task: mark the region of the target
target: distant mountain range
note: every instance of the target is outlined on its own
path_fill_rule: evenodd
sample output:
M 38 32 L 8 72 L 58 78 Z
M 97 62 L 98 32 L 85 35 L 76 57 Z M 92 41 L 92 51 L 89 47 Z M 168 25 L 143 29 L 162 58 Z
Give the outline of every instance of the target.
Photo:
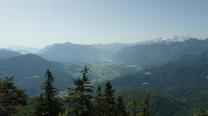
M 16 56 L 20 56 L 21 54 L 17 52 L 9 50 L 4 49 L 0 49 L 0 59 L 5 59 Z
M 121 75 L 132 74 L 132 75 L 142 68 L 152 68 L 160 66 L 164 66 L 169 63 L 173 63 L 192 58 L 196 58 L 199 56 L 206 56 L 208 52 L 208 40 L 200 40 L 192 38 L 191 39 L 179 42 L 166 42 L 166 41 L 149 44 L 137 44 L 139 43 L 131 44 L 120 44 L 96 45 L 85 45 L 68 43 L 64 43 L 51 45 L 42 49 L 35 54 L 29 54 L 23 55 L 17 52 L 9 50 L 0 50 L 0 74 L 6 75 L 11 74 L 15 76 L 17 82 L 21 85 L 36 85 L 34 84 L 29 84 L 36 82 L 29 79 L 37 79 L 39 84 L 41 80 L 44 75 L 44 70 L 49 69 L 53 70 L 58 78 L 57 82 L 59 86 L 66 85 L 70 85 L 73 74 L 77 72 L 72 68 L 77 66 L 66 67 L 70 64 L 86 64 L 91 65 L 91 63 L 95 63 L 103 60 L 105 61 L 112 60 L 113 55 L 113 63 L 123 64 L 121 65 L 117 65 L 119 71 L 121 69 L 120 74 L 115 73 L 111 75 Z M 122 66 L 128 66 L 135 65 L 140 68 L 131 68 L 131 70 L 127 68 L 123 68 Z M 128 85 L 131 81 L 136 82 L 135 78 L 128 81 L 125 81 Z M 110 51 L 111 47 L 113 50 L 113 45 L 115 51 Z M 98 66 L 102 66 L 102 62 Z M 111 68 L 107 70 L 110 72 Z M 205 62 L 204 60 L 199 62 Z M 66 79 L 68 81 L 62 81 Z M 161 79 L 158 79 L 159 83 Z M 174 68 L 179 68 L 178 66 Z M 167 82 L 166 80 L 163 81 Z M 174 80 L 171 81 L 174 82 Z
M 88 45 L 74 44 L 70 43 L 66 42 L 68 43 L 58 44 L 51 45 L 40 50 L 37 54 L 48 60 L 55 61 L 63 62 L 80 63 L 86 63 L 99 60 L 106 59 L 111 59 L 112 53 L 108 51 L 95 47 Z
M 136 45 L 138 43 L 110 43 L 108 44 L 92 44 L 92 46 L 105 50 L 109 51 L 110 52 L 115 53 L 124 48 L 130 46 Z
M 97 81 L 102 82 L 102 80 L 110 79 L 114 88 L 119 91 L 116 93 L 125 96 L 128 100 L 131 96 L 135 96 L 139 98 L 149 92 L 154 95 L 153 99 L 150 106 L 152 108 L 151 115 L 157 115 L 157 113 L 162 116 L 179 116 L 190 115 L 197 111 L 199 107 L 205 107 L 208 103 L 207 97 L 208 89 L 207 91 L 208 81 L 208 39 L 202 40 L 191 38 L 190 39 L 181 41 L 172 41 L 166 40 L 154 42 L 129 44 L 112 44 L 86 45 L 67 43 L 54 44 L 44 48 L 34 54 L 23 54 L 9 50 L 1 49 L 0 52 L 0 76 L 14 75 L 16 83 L 25 89 L 29 95 L 37 95 L 40 91 L 40 87 L 44 79 L 44 74 L 47 69 L 49 69 L 54 73 L 56 86 L 60 89 L 64 89 L 71 87 L 73 78 L 78 77 L 81 70 L 80 64 L 86 64 L 91 68 L 89 76 L 94 78 L 89 78 L 93 83 L 98 84 Z M 97 78 L 94 76 L 102 76 L 102 78 Z
M 200 40 L 192 38 L 191 39 L 181 42 L 168 42 L 164 41 L 151 44 L 149 44 L 137 45 L 124 48 L 117 52 L 113 57 L 114 61 L 123 63 L 127 64 L 131 64 L 138 65 L 142 67 L 150 66 L 161 65 L 171 62 L 177 61 L 181 59 L 185 59 L 186 58 L 196 56 L 205 53 L 207 53 L 208 49 L 208 40 Z
M 7 48 L 6 49 L 18 52 L 24 54 L 32 53 L 36 53 L 39 49 L 33 47 L 19 46 L 11 46 Z
M 56 85 L 60 88 L 65 88 L 70 86 L 72 82 L 72 73 L 69 73 L 71 72 L 65 69 L 67 69 L 65 65 L 61 63 L 56 62 L 48 61 L 44 59 L 39 56 L 32 54 L 26 54 L 28 55 L 23 55 L 7 58 L 9 59 L 0 60 L 0 74 L 3 74 L 4 76 L 8 76 L 10 75 L 16 77 L 14 78 L 17 83 L 26 89 L 29 95 L 34 95 L 39 93 L 40 91 L 40 86 L 45 78 L 44 79 L 45 71 L 48 69 L 55 73 L 54 74 L 56 82 Z

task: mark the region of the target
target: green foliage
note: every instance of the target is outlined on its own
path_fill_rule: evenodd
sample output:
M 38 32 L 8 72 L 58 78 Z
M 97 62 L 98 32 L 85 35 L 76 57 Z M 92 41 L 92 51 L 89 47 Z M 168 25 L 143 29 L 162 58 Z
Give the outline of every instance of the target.
M 92 87 L 88 79 L 88 68 L 85 66 L 83 70 L 81 71 L 82 75 L 82 78 L 77 78 L 79 79 L 74 80 L 74 83 L 75 87 L 69 90 L 69 97 L 72 98 L 73 101 L 75 105 L 74 108 L 75 106 L 75 112 L 77 112 L 77 115 L 82 116 L 90 116 L 92 113 L 92 105 L 91 103 L 92 95 L 91 95 L 93 91 L 92 88 Z
M 101 86 L 98 86 L 95 97 L 94 98 L 93 105 L 94 105 L 93 109 L 94 107 L 94 114 L 97 116 L 101 116 L 103 112 L 103 106 L 102 108 L 103 102 L 103 95 L 101 90 Z
M 56 62 L 50 61 L 48 61 L 39 56 L 32 54 L 25 54 L 27 55 L 22 55 L 14 57 L 13 57 L 3 60 L 0 59 L 0 73 L 6 75 L 15 75 L 15 77 L 14 79 L 17 85 L 18 85 L 25 88 L 25 90 L 29 97 L 30 96 L 35 96 L 39 95 L 41 91 L 39 89 L 42 83 L 43 80 L 44 82 L 44 76 L 45 70 L 50 69 L 54 71 L 55 72 L 54 76 L 59 78 L 56 78 L 56 82 L 54 83 L 58 88 L 63 89 L 70 87 L 72 84 L 72 74 L 71 70 L 66 69 L 69 67 L 76 68 L 71 66 L 65 66 L 64 64 Z
M 30 99 L 35 99 L 34 103 L 23 106 L 18 106 L 22 104 L 14 104 L 9 102 L 13 100 L 6 100 L 10 106 L 6 105 L 10 110 L 8 115 L 12 114 L 15 116 L 30 116 L 34 115 L 39 116 L 72 116 L 122 116 L 142 116 L 178 116 L 191 115 L 202 116 L 207 113 L 207 110 L 196 112 L 199 108 L 208 105 L 207 94 L 207 88 L 203 88 L 207 86 L 207 56 L 199 56 L 198 58 L 190 59 L 187 61 L 182 60 L 177 62 L 150 69 L 140 70 L 141 72 L 129 75 L 122 75 L 124 76 L 105 83 L 103 91 L 99 85 L 96 92 L 97 93 L 93 94 L 93 89 L 88 77 L 89 69 L 85 66 L 81 73 L 81 78 L 74 79 L 74 88 L 69 90 L 69 97 L 66 101 L 62 90 L 60 95 L 54 85 L 54 78 L 50 71 L 46 71 L 46 79 L 44 82 L 40 96 Z M 11 85 L 14 86 L 14 84 L 5 84 L 6 80 L 1 80 L 1 94 Z M 16 94 L 23 95 L 25 91 L 19 90 Z M 149 93 L 153 96 L 151 98 L 145 95 Z M 138 106 L 138 101 L 142 101 L 142 105 Z M 0 108 L 2 113 L 7 113 L 2 110 L 5 106 Z M 112 85 L 114 86 L 117 91 L 114 91 Z M 59 102 L 63 99 L 62 104 Z M 5 97 L 3 99 L 11 99 Z M 117 100 L 114 100 L 114 95 Z M 150 84 L 143 84 L 144 82 Z M 145 97 L 146 98 L 142 99 L 144 95 Z M 125 74 L 130 71 L 126 71 Z M 185 81 L 186 85 L 183 85 Z M 187 77 L 189 77 L 187 82 Z M 7 81 L 11 83 L 12 81 Z M 2 106 L 3 102 L 0 104 Z
M 136 64 L 142 67 L 156 66 L 160 66 L 165 64 L 168 63 L 172 62 L 172 63 L 185 58 L 195 57 L 202 54 L 207 54 L 208 44 L 208 40 L 200 40 L 192 38 L 190 38 L 190 39 L 183 42 L 171 42 L 167 44 L 167 42 L 166 41 L 159 43 L 145 44 L 132 46 L 124 48 L 116 53 L 114 56 L 114 61 L 120 62 L 128 64 Z
M 57 91 L 53 84 L 54 82 L 54 78 L 52 74 L 49 70 L 47 70 L 45 75 L 46 79 L 44 83 L 43 84 L 43 88 L 42 86 L 43 91 L 44 92 L 40 94 L 39 99 L 38 97 L 36 102 L 35 109 L 35 115 L 38 116 L 58 116 L 59 114 L 62 110 L 61 105 L 57 97 L 56 98 L 57 92 Z
M 44 98 L 42 92 L 38 98 L 36 98 L 35 111 L 35 113 L 34 113 L 36 116 L 40 116 L 44 115 L 45 109 L 46 111 L 45 107 L 45 103 Z
M 148 95 L 150 94 L 146 95 L 142 101 L 141 106 L 142 109 L 141 110 L 140 116 L 149 116 L 149 105 L 150 99 L 150 95 Z
M 196 113 L 195 112 L 194 116 L 208 116 L 208 111 L 201 111 Z
M 208 112 L 207 108 L 208 110 L 207 106 L 203 108 L 202 108 L 197 112 L 194 113 L 194 116 L 208 116 Z
M 118 116 L 127 116 L 127 114 L 124 102 L 122 97 L 120 96 L 118 96 L 117 101 L 115 107 L 115 115 Z
M 133 89 L 135 88 L 142 88 L 147 91 L 148 89 L 160 94 L 156 99 L 156 97 L 152 98 L 154 99 L 151 110 L 152 114 L 153 115 L 157 114 L 161 116 L 167 116 L 165 115 L 174 116 L 193 115 L 193 113 L 197 111 L 200 107 L 205 107 L 208 103 L 208 98 L 207 100 L 208 92 L 207 87 L 208 83 L 207 79 L 208 71 L 208 55 L 204 54 L 196 57 L 185 58 L 173 63 L 166 64 L 162 66 L 149 69 L 144 69 L 139 72 L 134 74 L 130 73 L 126 75 L 120 75 L 122 76 L 111 81 L 115 88 L 118 90 L 121 88 L 128 88 L 132 86 L 129 90 L 124 89 L 123 91 L 134 91 L 136 96 L 137 95 L 143 96 L 138 92 Z M 160 109 L 156 106 L 160 105 Z M 166 110 L 160 110 L 164 108 Z
M 22 106 L 17 106 L 16 109 L 16 113 L 11 116 L 35 116 L 34 113 L 35 106 L 36 102 L 36 97 L 33 98 L 28 98 L 27 103 L 26 105 Z
M 129 116 L 137 116 L 139 114 L 138 111 L 138 104 L 136 100 L 135 96 L 132 97 L 134 98 L 130 101 L 129 102 L 127 106 L 128 106 L 129 112 Z
M 105 83 L 104 97 L 103 95 L 104 100 L 103 98 L 104 102 L 103 106 L 104 108 L 104 115 L 107 116 L 113 116 L 114 115 L 114 111 L 113 111 L 115 104 L 114 95 L 114 91 L 110 82 L 111 81 L 107 81 L 106 85 Z
M 20 89 L 15 86 L 13 81 L 13 77 L 7 77 L 6 79 L 2 80 L 0 80 L 0 115 L 10 116 L 11 114 L 16 112 L 16 106 L 21 105 L 26 105 L 26 100 L 27 98 L 25 93 L 24 90 Z

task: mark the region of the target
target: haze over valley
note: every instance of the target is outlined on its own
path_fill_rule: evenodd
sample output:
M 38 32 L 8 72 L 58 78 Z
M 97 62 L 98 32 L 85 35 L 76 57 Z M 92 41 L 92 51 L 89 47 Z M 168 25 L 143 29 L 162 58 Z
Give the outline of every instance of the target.
M 203 0 L 176 0 L 172 1 L 160 0 L 152 0 L 148 1 L 140 0 L 115 0 L 97 1 L 93 0 L 85 1 L 78 0 L 74 1 L 62 0 L 57 1 L 53 0 L 8 0 L 6 1 L 0 1 L 0 108 L 0 116 L 208 116 L 208 32 L 207 34 L 208 27 L 207 2 Z
M 31 52 L 27 54 L 5 49 L 0 49 L 0 71 L 1 77 L 12 75 L 19 86 L 25 88 L 27 94 L 31 96 L 40 94 L 40 90 L 39 87 L 44 79 L 45 70 L 50 69 L 56 78 L 55 85 L 63 92 L 73 85 L 73 79 L 80 77 L 80 71 L 85 64 L 90 68 L 89 77 L 90 81 L 96 85 L 104 82 L 110 79 L 115 88 L 119 90 L 122 88 L 131 88 L 133 94 L 140 96 L 137 92 L 141 91 L 151 91 L 159 97 L 158 99 L 170 99 L 172 103 L 176 99 L 180 100 L 175 103 L 179 105 L 178 107 L 187 107 L 191 104 L 194 104 L 188 100 L 193 100 L 192 96 L 199 96 L 203 98 L 207 98 L 206 87 L 208 84 L 207 75 L 208 77 L 207 60 L 208 40 L 206 39 L 201 40 L 193 38 L 182 41 L 172 41 L 166 40 L 154 42 L 129 44 L 121 44 L 117 43 L 113 44 L 103 44 L 102 46 L 92 45 L 73 44 L 68 42 L 66 43 L 59 43 L 48 46 L 33 53 Z M 197 109 L 193 108 L 189 109 L 179 109 L 182 110 L 186 110 L 182 113 L 192 113 Z M 175 111 L 174 115 L 178 114 L 179 110 L 168 109 L 169 111 L 164 113 L 165 116 L 170 112 Z M 114 46 L 115 44 L 114 50 L 109 50 L 105 48 Z M 129 91 L 127 90 L 120 90 L 121 94 Z M 199 100 L 196 99 L 195 104 L 198 104 Z M 139 87 L 139 91 L 134 90 Z M 202 103 L 206 106 L 206 101 Z M 202 91 L 196 93 L 193 91 Z M 179 92 L 183 90 L 183 94 Z M 171 100 L 168 96 L 172 96 Z M 183 104 L 186 106 L 179 106 Z M 185 101 L 181 99 L 187 99 Z M 160 109 L 158 109 L 160 113 Z M 170 106 L 175 107 L 177 106 Z

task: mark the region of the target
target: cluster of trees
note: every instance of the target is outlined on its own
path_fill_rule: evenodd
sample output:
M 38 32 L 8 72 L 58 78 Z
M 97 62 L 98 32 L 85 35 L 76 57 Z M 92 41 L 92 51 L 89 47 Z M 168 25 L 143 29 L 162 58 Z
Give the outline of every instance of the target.
M 125 99 L 121 96 L 116 95 L 110 81 L 108 81 L 102 86 L 93 87 L 93 85 L 88 79 L 88 69 L 85 65 L 81 73 L 81 78 L 74 79 L 74 84 L 73 88 L 69 88 L 66 95 L 60 95 L 59 91 L 54 85 L 54 78 L 51 72 L 47 69 L 45 76 L 46 78 L 41 88 L 41 92 L 39 96 L 32 97 L 30 96 L 28 97 L 23 89 L 19 88 L 14 84 L 13 77 L 8 77 L 0 80 L 0 116 L 151 116 L 149 109 L 150 100 L 151 96 L 147 94 L 139 104 L 135 96 L 131 99 Z M 194 116 L 208 116 L 207 108 L 198 112 L 194 113 Z
M 13 81 L 13 77 L 7 77 L 6 79 L 2 80 L 0 80 L 0 116 L 9 116 L 13 114 L 14 112 L 15 114 L 15 107 L 19 105 L 26 105 L 26 99 L 27 97 L 24 91 L 25 90 L 20 89 L 15 86 Z
M 127 116 L 127 110 L 126 112 L 124 101 L 122 97 L 120 96 L 118 96 L 117 100 L 115 100 L 114 95 L 114 91 L 110 82 L 109 81 L 105 84 L 105 88 L 103 92 L 102 93 L 101 86 L 98 86 L 98 87 L 93 97 L 93 90 L 92 86 L 89 81 L 87 77 L 88 72 L 88 68 L 86 67 L 85 67 L 82 72 L 82 78 L 74 80 L 74 83 L 75 87 L 69 90 L 69 97 L 71 98 L 75 114 L 75 115 L 80 116 Z
M 206 109 L 202 109 L 199 111 L 195 113 L 194 112 L 194 116 L 208 116 L 208 112 L 207 107 Z
M 53 87 L 54 79 L 50 71 L 46 71 L 46 79 L 43 85 L 43 91 L 37 99 L 35 106 L 35 115 L 38 116 L 59 116 L 57 115 L 64 116 L 97 116 L 128 116 L 129 112 L 127 112 L 123 98 L 119 95 L 116 99 L 114 96 L 114 91 L 110 81 L 106 82 L 103 92 L 101 86 L 98 86 L 95 93 L 94 94 L 94 89 L 92 85 L 88 79 L 88 68 L 85 66 L 81 73 L 82 73 L 82 78 L 78 78 L 74 80 L 74 87 L 68 89 L 68 94 L 67 99 L 63 100 L 64 102 L 65 103 L 61 103 L 56 95 L 57 95 L 57 89 Z M 144 99 L 143 109 L 141 113 L 141 116 L 148 116 L 148 111 L 149 97 L 146 98 L 148 99 Z M 133 114 L 133 116 L 137 115 L 136 109 L 133 110 L 135 110 Z
M 43 84 L 42 89 L 40 95 L 34 98 L 34 102 L 32 106 L 32 112 L 26 115 L 39 116 L 149 116 L 149 106 L 150 96 L 148 95 L 144 98 L 141 105 L 141 108 L 138 112 L 137 105 L 135 98 L 132 101 L 132 107 L 129 109 L 126 108 L 126 104 L 128 101 L 124 102 L 124 99 L 120 96 L 115 97 L 113 88 L 109 80 L 104 86 L 104 91 L 99 85 L 94 93 L 94 88 L 88 79 L 88 69 L 85 65 L 81 73 L 82 77 L 74 80 L 74 87 L 67 90 L 68 95 L 66 97 L 62 97 L 58 96 L 58 90 L 54 86 L 54 78 L 51 72 L 47 70 L 45 75 L 46 79 Z M 9 116 L 14 115 L 17 111 L 17 107 L 22 105 L 26 105 L 27 101 L 27 96 L 23 90 L 15 86 L 12 78 L 7 78 L 0 81 L 0 116 Z M 27 110 L 25 107 L 21 110 Z

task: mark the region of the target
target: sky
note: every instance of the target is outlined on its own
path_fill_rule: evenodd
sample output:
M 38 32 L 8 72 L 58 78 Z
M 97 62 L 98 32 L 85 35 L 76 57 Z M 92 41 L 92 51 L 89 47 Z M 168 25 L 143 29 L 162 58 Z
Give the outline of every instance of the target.
M 0 0 L 0 47 L 6 47 L 14 45 L 37 47 L 42 47 L 50 44 L 67 42 L 83 44 L 106 43 L 120 42 L 123 43 L 130 43 L 143 41 L 161 37 L 165 38 L 177 35 L 180 36 L 190 36 L 198 38 L 208 38 L 208 0 Z

